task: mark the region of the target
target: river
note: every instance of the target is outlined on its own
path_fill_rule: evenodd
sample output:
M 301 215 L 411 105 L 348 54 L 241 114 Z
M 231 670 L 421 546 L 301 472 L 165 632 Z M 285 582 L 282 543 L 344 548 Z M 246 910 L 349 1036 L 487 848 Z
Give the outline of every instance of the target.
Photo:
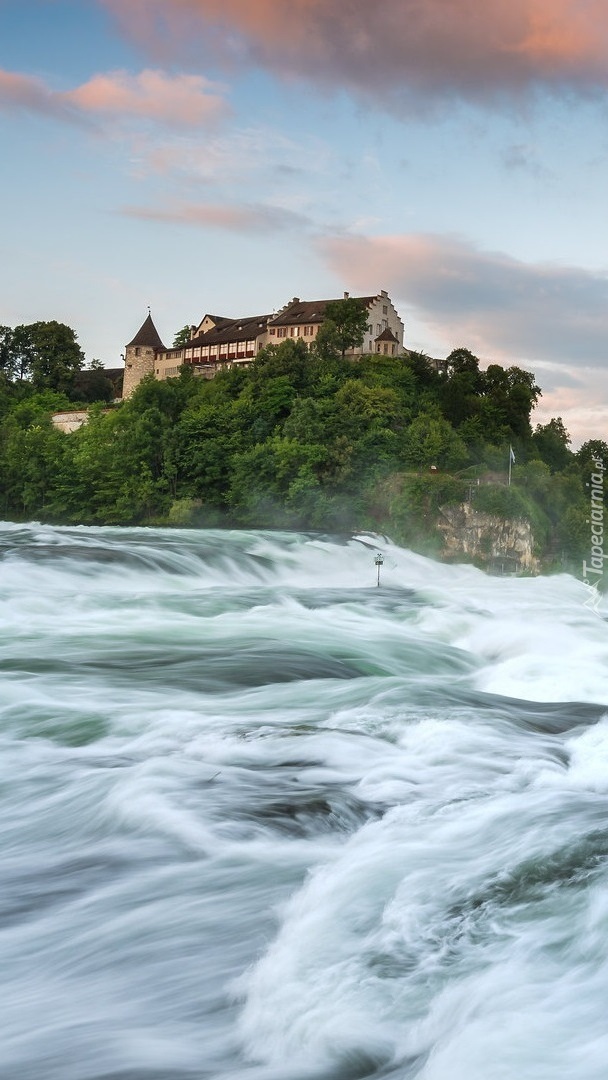
M 0 889 L 0 1074 L 4 1080 L 556 1080 L 606 1080 L 608 1065 L 608 632 L 605 607 L 590 609 L 584 585 L 568 575 L 520 579 L 490 577 L 471 567 L 442 565 L 374 536 L 347 540 L 296 533 L 55 527 L 0 525 L 0 833 L 2 882 Z M 384 559 L 378 588 L 375 553 Z

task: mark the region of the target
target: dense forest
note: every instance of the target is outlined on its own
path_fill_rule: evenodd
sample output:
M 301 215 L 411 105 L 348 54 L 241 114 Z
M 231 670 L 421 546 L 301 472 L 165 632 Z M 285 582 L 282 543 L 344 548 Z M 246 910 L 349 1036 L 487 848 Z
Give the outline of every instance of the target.
M 482 371 L 478 359 L 466 348 L 456 348 L 440 365 L 419 352 L 397 357 L 370 355 L 353 362 L 343 355 L 350 339 L 334 320 L 324 324 L 312 351 L 296 338 L 263 349 L 249 368 L 233 367 L 206 381 L 184 367 L 179 377 L 162 382 L 147 378 L 128 401 L 108 405 L 113 389 L 98 363 L 87 369 L 74 332 L 58 322 L 0 329 L 0 498 L 3 518 L 70 524 L 221 526 L 304 529 L 343 533 L 372 529 L 422 552 L 439 552 L 441 541 L 435 526 L 440 507 L 467 500 L 478 510 L 530 521 L 545 565 L 577 571 L 589 548 L 589 482 L 597 456 L 608 462 L 608 446 L 601 440 L 589 440 L 575 453 L 560 417 L 532 428 L 530 415 L 541 393 L 530 371 L 492 364 Z M 51 413 L 89 403 L 90 421 L 68 436 L 52 427 Z M 505 484 L 511 446 L 515 456 L 510 487 Z

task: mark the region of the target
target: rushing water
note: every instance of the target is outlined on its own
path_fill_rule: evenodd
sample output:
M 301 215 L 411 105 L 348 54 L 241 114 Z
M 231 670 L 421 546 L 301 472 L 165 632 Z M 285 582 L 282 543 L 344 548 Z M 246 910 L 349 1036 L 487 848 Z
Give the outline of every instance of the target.
M 366 1077 L 431 1080 L 607 1080 L 608 1064 L 608 627 L 604 612 L 589 610 L 584 586 L 571 578 L 495 579 L 469 567 L 445 567 L 372 537 L 341 541 L 297 534 L 100 529 L 0 526 L 1 696 L 0 1075 L 8 1080 L 349 1080 Z M 379 549 L 385 557 L 379 589 L 373 557 Z

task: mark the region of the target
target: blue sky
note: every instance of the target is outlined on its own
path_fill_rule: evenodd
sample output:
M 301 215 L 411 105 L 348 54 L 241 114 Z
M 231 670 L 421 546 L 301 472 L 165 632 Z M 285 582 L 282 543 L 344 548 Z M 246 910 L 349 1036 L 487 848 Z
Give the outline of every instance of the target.
M 74 327 L 87 357 L 113 367 L 150 308 L 159 331 L 168 345 L 181 325 L 198 322 L 207 311 L 232 317 L 273 311 L 295 295 L 308 299 L 388 290 L 406 323 L 406 344 L 441 357 L 458 345 L 469 346 L 486 363 L 516 364 L 534 371 L 544 392 L 536 420 L 562 415 L 576 445 L 586 437 L 607 438 L 608 373 L 608 21 L 604 0 L 461 0 L 271 0 L 0 0 L 0 120 L 3 145 L 0 322 L 7 325 L 55 318 Z

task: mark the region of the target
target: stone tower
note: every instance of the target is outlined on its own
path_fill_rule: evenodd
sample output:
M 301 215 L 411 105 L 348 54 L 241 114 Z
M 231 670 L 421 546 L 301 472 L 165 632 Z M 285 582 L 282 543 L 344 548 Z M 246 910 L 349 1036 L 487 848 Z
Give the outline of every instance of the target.
M 146 375 L 155 374 L 155 359 L 158 351 L 165 351 L 165 347 L 162 342 L 149 312 L 146 319 L 132 341 L 126 346 L 125 357 L 125 368 L 122 398 L 129 398 L 137 386 Z

